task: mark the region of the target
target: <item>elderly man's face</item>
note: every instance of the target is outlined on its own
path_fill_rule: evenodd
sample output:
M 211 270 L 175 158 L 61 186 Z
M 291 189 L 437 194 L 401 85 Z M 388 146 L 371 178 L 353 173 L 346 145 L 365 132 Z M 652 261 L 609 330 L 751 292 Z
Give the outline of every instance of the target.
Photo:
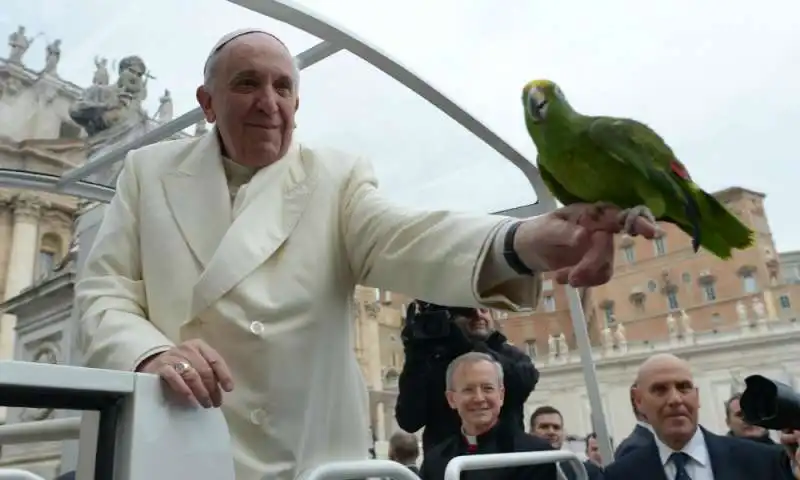
M 729 409 L 729 413 L 726 422 L 729 428 L 734 435 L 738 437 L 749 438 L 758 438 L 763 436 L 768 432 L 762 427 L 752 425 L 746 422 L 743 417 L 739 399 L 735 399 L 730 402 Z
M 698 422 L 699 396 L 690 371 L 684 363 L 670 360 L 664 360 L 649 366 L 646 372 L 642 374 L 635 393 L 637 407 L 646 417 L 649 423 L 664 442 L 674 448 L 685 445 L 695 433 Z
M 293 61 L 285 46 L 271 36 L 261 33 L 250 33 L 233 40 L 218 53 L 219 57 L 213 71 L 212 85 L 208 89 L 204 86 L 198 89 L 197 98 L 209 122 L 215 122 L 229 156 L 239 164 L 256 167 L 268 165 L 282 158 L 290 146 L 294 127 L 294 116 L 299 104 L 294 76 Z
M 495 365 L 487 361 L 479 361 L 472 363 L 465 363 L 459 366 L 453 373 L 452 389 L 446 393 L 449 404 L 452 408 L 458 411 L 464 425 L 481 432 L 490 429 L 497 421 L 504 397 L 504 390 L 500 383 L 497 369 Z

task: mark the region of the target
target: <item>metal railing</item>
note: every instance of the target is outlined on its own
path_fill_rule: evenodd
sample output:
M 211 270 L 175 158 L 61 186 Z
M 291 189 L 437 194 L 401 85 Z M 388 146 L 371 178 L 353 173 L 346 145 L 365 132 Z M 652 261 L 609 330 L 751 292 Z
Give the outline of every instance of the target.
M 32 443 L 51 441 L 61 441 L 79 438 L 81 418 L 61 418 L 55 419 L 11 424 L 0 426 L 0 445 Z
M 446 467 L 444 480 L 459 480 L 461 473 L 465 471 L 539 465 L 549 463 L 570 463 L 578 474 L 576 480 L 588 480 L 588 473 L 576 453 L 563 450 L 555 451 L 523 452 L 460 456 L 451 460 Z

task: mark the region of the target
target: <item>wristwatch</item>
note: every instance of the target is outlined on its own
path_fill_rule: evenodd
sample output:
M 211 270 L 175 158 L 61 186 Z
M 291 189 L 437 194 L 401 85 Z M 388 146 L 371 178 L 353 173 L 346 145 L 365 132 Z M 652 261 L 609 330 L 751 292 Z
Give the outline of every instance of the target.
M 517 221 L 510 226 L 506 232 L 504 240 L 503 256 L 508 265 L 517 273 L 521 275 L 534 275 L 534 272 L 521 260 L 514 247 L 514 240 L 518 229 L 522 223 L 522 221 Z

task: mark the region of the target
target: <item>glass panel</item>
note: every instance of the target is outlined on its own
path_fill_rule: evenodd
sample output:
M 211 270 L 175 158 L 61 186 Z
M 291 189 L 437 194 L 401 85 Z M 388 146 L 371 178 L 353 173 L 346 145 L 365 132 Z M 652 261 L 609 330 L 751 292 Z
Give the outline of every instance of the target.
M 301 87 L 301 107 L 298 113 L 298 138 L 315 146 L 323 145 L 367 156 L 373 163 L 385 194 L 399 203 L 417 207 L 454 209 L 462 211 L 487 212 L 508 209 L 536 202 L 534 192 L 522 173 L 502 156 L 436 108 L 399 83 L 348 52 L 341 52 L 304 72 Z

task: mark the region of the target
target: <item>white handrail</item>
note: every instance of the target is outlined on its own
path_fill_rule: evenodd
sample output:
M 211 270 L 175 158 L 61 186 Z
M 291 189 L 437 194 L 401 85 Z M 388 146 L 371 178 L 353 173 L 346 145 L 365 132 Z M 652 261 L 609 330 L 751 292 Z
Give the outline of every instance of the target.
M 460 456 L 453 459 L 447 464 L 444 480 L 459 480 L 463 471 L 517 467 L 562 462 L 571 463 L 578 474 L 576 480 L 588 480 L 588 475 L 581 461 L 574 452 L 561 450 L 557 451 L 543 451 L 474 455 Z
M 46 480 L 40 476 L 30 472 L 24 470 L 14 469 L 0 469 L 0 480 Z
M 305 475 L 301 477 L 304 480 L 345 480 L 357 478 L 366 478 L 373 477 L 390 478 L 398 480 L 419 480 L 418 476 L 405 466 L 395 462 L 387 460 L 363 460 L 361 461 L 345 461 L 333 462 L 318 466 L 310 471 Z
M 32 443 L 50 441 L 59 441 L 79 438 L 81 417 L 74 417 L 72 418 L 65 418 L 26 422 L 12 424 L 0 426 L 0 444 L 4 445 L 11 444 L 17 444 Z

